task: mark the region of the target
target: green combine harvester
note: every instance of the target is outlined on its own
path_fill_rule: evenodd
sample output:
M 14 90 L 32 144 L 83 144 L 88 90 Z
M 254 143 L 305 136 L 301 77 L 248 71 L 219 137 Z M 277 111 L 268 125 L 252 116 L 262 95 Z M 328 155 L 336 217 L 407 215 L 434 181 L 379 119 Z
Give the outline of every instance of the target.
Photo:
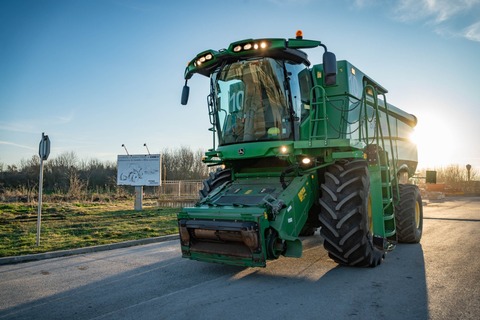
M 300 30 L 294 39 L 249 39 L 231 43 L 227 49 L 203 51 L 188 64 L 185 73 L 185 84 L 182 94 L 182 105 L 187 104 L 189 92 L 188 80 L 196 73 L 210 78 L 210 93 L 207 97 L 208 111 L 213 133 L 213 148 L 205 152 L 204 163 L 218 167 L 203 184 L 199 200 L 194 207 L 183 208 L 177 217 L 183 258 L 241 266 L 265 267 L 268 260 L 276 259 L 283 255 L 287 257 L 302 257 L 302 242 L 300 237 L 313 235 L 318 228 L 331 259 L 342 265 L 365 267 L 376 267 L 397 242 L 419 243 L 421 237 L 423 213 L 421 197 L 417 186 L 407 183 L 417 167 L 417 149 L 409 138 L 417 121 L 416 117 L 387 103 L 387 90 L 347 61 L 340 61 L 319 41 L 304 39 Z M 324 48 L 323 63 L 312 65 L 303 49 Z

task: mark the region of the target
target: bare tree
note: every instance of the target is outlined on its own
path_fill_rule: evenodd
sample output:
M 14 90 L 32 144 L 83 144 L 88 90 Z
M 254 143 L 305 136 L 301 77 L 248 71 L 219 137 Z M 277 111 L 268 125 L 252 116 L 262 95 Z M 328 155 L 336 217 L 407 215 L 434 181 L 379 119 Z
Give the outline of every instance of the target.
M 117 166 L 115 162 L 102 162 L 97 159 L 79 160 L 75 152 L 71 151 L 52 157 L 45 163 L 43 184 L 45 193 L 59 193 L 76 199 L 85 198 L 87 192 L 101 193 L 106 192 L 114 192 L 120 188 L 116 184 Z M 204 179 L 208 176 L 209 168 L 202 162 L 203 150 L 192 151 L 188 146 L 172 150 L 166 150 L 162 153 L 164 176 L 167 180 L 199 180 Z M 0 166 L 0 191 L 8 189 L 21 190 L 23 194 L 28 190 L 27 198 L 32 199 L 38 187 L 38 179 L 40 160 L 38 156 L 34 155 L 29 159 L 20 161 L 19 165 L 10 165 L 5 168 Z
M 189 147 L 182 147 L 173 151 L 166 149 L 162 152 L 164 169 L 166 172 L 166 180 L 197 180 L 206 178 L 208 175 L 208 167 L 201 161 L 204 153 L 203 150 L 198 150 L 194 153 Z

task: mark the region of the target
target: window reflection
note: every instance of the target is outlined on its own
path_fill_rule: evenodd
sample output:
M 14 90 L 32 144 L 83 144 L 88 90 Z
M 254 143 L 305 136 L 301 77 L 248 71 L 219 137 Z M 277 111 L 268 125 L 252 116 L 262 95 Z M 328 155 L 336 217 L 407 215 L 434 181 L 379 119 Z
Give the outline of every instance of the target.
M 216 94 L 221 144 L 255 141 L 287 139 L 291 137 L 291 128 L 288 109 L 288 101 L 284 84 L 284 70 L 281 63 L 269 58 L 237 62 L 223 68 L 216 76 Z

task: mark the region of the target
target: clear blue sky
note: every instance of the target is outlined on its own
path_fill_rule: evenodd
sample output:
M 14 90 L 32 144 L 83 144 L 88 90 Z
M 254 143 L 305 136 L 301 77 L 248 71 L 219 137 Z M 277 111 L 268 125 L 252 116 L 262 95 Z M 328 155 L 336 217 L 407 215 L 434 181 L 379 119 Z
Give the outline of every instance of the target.
M 42 131 L 49 135 L 52 143 L 51 157 L 74 150 L 79 159 L 116 160 L 117 154 L 124 154 L 123 143 L 131 154 L 146 153 L 145 142 L 153 154 L 183 146 L 208 149 L 212 141 L 206 109 L 207 79 L 196 75 L 190 82 L 191 92 L 188 106 L 180 106 L 184 67 L 188 61 L 202 50 L 226 48 L 231 42 L 248 38 L 275 37 L 294 37 L 296 29 L 302 29 L 305 38 L 320 40 L 340 59 L 347 59 L 389 90 L 389 102 L 417 116 L 419 120 L 418 130 L 420 166 L 428 168 L 452 163 L 480 168 L 480 26 L 480 0 L 283 0 L 164 1 L 92 0 L 77 1 L 67 0 L 1 0 L 0 5 L 0 164 L 16 164 L 37 154 Z M 322 50 L 308 51 L 312 63 L 320 63 Z

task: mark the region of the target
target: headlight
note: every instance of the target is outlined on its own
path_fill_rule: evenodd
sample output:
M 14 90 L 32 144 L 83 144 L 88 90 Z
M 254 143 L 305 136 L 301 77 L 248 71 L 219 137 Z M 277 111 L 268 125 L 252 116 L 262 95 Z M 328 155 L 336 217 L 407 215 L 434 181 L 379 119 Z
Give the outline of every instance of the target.
M 302 164 L 307 165 L 311 163 L 311 159 L 307 157 L 306 157 L 301 160 Z

